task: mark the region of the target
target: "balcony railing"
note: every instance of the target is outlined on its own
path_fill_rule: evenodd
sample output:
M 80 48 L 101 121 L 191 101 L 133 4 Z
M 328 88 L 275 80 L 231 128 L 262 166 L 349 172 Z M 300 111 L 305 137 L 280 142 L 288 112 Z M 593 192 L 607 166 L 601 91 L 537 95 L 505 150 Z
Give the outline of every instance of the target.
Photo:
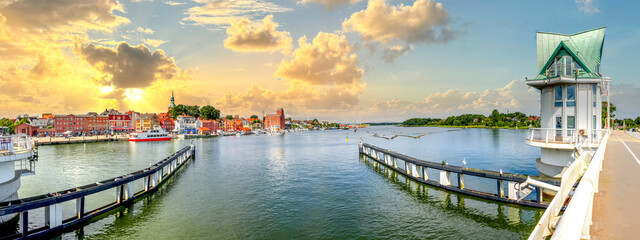
M 590 132 L 581 132 L 580 130 L 572 129 L 539 128 L 533 128 L 529 130 L 527 137 L 527 141 L 535 143 L 556 144 L 574 144 L 579 141 L 583 144 L 595 145 L 597 146 L 605 135 L 606 131 L 605 129 L 597 129 Z M 582 136 L 579 139 L 578 136 Z
M 0 156 L 7 155 L 19 154 L 28 152 L 33 151 L 34 145 L 30 137 L 24 134 L 18 134 L 16 135 L 4 136 L 0 137 Z

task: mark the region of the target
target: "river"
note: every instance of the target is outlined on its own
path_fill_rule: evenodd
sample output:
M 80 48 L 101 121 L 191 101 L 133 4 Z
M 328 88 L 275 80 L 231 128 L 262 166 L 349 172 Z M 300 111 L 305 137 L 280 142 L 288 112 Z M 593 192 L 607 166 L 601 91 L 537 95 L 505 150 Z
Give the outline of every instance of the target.
M 156 194 L 127 208 L 98 220 L 79 229 L 62 235 L 62 239 L 337 239 L 415 238 L 430 239 L 525 239 L 544 210 L 497 203 L 447 192 L 409 180 L 383 167 L 375 166 L 359 157 L 357 145 L 361 137 L 366 142 L 422 159 L 437 162 L 444 160 L 453 165 L 460 165 L 464 157 L 467 167 L 536 175 L 535 161 L 540 155 L 539 149 L 525 145 L 526 131 L 502 129 L 410 128 L 383 126 L 363 128 L 356 131 L 335 130 L 286 133 L 282 136 L 254 135 L 201 139 L 194 139 L 197 159 L 187 164 Z M 62 190 L 118 176 L 147 167 L 189 144 L 189 140 L 174 140 L 169 142 L 141 143 L 117 142 L 40 146 L 36 175 L 23 177 L 19 195 L 25 197 Z M 114 193 L 107 191 L 86 200 L 89 209 L 114 200 Z M 65 218 L 73 216 L 75 203 L 65 203 L 62 210 Z M 30 220 L 39 225 L 37 213 L 30 213 Z

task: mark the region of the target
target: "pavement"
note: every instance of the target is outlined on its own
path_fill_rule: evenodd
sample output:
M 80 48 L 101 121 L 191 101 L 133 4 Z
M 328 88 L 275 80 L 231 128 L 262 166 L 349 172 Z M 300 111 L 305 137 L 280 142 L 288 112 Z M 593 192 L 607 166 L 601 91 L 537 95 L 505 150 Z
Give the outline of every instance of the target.
M 593 224 L 591 227 L 591 239 L 640 239 L 640 199 L 640 139 L 637 139 L 622 131 L 613 131 L 608 143 L 604 158 L 603 167 L 599 181 L 599 192 L 595 194 L 593 213 Z

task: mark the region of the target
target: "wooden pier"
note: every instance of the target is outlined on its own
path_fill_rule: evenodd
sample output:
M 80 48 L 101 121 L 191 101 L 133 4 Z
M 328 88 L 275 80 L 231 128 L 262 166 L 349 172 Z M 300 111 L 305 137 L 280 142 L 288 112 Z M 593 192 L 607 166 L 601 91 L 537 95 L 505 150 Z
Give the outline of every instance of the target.
M 20 230 L 18 234 L 10 236 L 2 236 L 0 239 L 25 239 L 51 237 L 71 230 L 94 218 L 110 212 L 124 206 L 132 205 L 136 200 L 143 198 L 156 191 L 182 166 L 190 159 L 195 159 L 195 146 L 191 145 L 184 148 L 151 166 L 142 170 L 91 184 L 57 192 L 0 203 L 0 216 L 7 215 L 19 214 Z M 86 209 L 86 198 L 92 195 L 110 190 L 115 193 L 115 201 L 92 210 Z M 29 228 L 29 211 L 44 210 L 44 226 L 34 227 Z M 63 220 L 62 203 L 75 201 L 75 216 Z M 142 181 L 142 190 L 134 191 L 134 183 L 140 184 Z
M 548 202 L 543 202 L 542 188 L 527 184 L 528 180 L 536 180 L 547 184 L 551 187 L 561 185 L 558 179 L 509 173 L 504 173 L 449 165 L 421 160 L 395 152 L 391 151 L 365 143 L 359 143 L 359 152 L 364 155 L 407 177 L 419 182 L 438 187 L 451 191 L 485 199 L 531 207 L 544 208 L 548 207 Z M 495 182 L 495 186 L 489 187 L 489 189 L 495 189 L 494 193 L 465 187 L 464 180 L 464 176 L 471 176 Z M 432 180 L 428 173 L 428 169 L 434 169 L 439 171 L 439 176 Z M 525 197 L 531 193 L 535 194 L 535 199 L 529 199 Z M 456 182 L 451 181 L 452 176 Z
M 128 141 L 128 137 L 124 136 L 87 136 L 85 137 L 71 137 L 67 138 L 59 137 L 40 137 L 34 138 L 36 146 L 47 145 L 72 144 L 81 143 L 103 142 L 116 141 Z

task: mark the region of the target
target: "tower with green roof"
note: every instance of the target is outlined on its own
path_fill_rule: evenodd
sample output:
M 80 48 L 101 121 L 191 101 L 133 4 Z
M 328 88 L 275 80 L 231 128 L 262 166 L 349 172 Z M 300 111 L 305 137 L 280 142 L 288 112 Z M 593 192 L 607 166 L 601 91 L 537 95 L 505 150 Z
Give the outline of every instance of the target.
M 537 62 L 538 68 L 535 78 L 525 80 L 528 85 L 540 90 L 541 116 L 541 129 L 531 129 L 527 138 L 527 144 L 534 146 L 541 147 L 541 156 L 536 165 L 539 171 L 545 175 L 558 177 L 566 166 L 574 160 L 573 155 L 576 146 L 583 147 L 589 147 L 597 144 L 601 135 L 601 101 L 603 81 L 600 71 L 600 66 L 605 35 L 605 28 L 603 27 L 569 35 L 565 34 L 537 32 Z

